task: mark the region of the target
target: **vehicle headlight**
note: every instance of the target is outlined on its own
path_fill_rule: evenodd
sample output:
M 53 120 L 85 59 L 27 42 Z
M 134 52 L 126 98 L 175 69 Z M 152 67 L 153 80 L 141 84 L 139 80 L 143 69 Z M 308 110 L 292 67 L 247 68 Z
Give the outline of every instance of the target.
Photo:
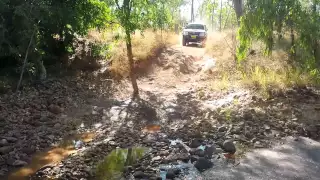
M 188 35 L 188 32 L 184 31 L 183 34 L 184 35 Z
M 198 35 L 203 36 L 205 36 L 205 34 L 206 33 L 202 32 Z

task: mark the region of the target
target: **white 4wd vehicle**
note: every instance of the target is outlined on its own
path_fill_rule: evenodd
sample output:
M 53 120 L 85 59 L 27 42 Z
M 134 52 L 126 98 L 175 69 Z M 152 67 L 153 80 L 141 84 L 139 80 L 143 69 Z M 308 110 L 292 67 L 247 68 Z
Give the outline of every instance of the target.
M 207 28 L 205 24 L 199 23 L 189 23 L 183 30 L 182 45 L 184 46 L 189 45 L 187 44 L 191 42 L 194 43 L 201 43 L 201 44 L 204 48 L 207 38 Z

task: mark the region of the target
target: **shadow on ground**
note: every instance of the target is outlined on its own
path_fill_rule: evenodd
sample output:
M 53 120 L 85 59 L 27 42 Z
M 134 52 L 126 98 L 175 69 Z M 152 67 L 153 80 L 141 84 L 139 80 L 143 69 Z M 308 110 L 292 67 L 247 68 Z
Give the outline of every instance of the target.
M 320 143 L 304 137 L 296 138 L 288 137 L 283 141 L 284 145 L 279 145 L 272 149 L 260 149 L 247 153 L 246 156 L 237 167 L 228 169 L 214 168 L 205 172 L 203 179 L 244 180 L 254 179 L 265 180 L 273 179 L 276 180 L 298 180 L 307 179 L 314 180 L 319 179 L 320 171 Z
M 304 107 L 314 110 L 313 115 L 320 112 L 313 106 L 309 108 L 319 99 L 318 95 L 307 89 L 289 91 L 280 96 L 275 96 L 267 100 L 262 100 L 254 96 L 244 98 L 250 101 L 245 105 L 240 102 L 231 104 L 214 109 L 203 109 L 203 101 L 199 100 L 194 96 L 195 92 L 178 93 L 172 98 L 164 97 L 148 92 L 142 92 L 144 100 L 136 102 L 126 101 L 118 102 L 103 108 L 97 107 L 97 112 L 93 112 L 93 115 L 102 116 L 96 119 L 95 123 L 88 121 L 83 122 L 85 127 L 92 126 L 96 128 L 97 138 L 88 144 L 88 149 L 75 156 L 69 158 L 61 162 L 56 170 L 48 170 L 49 176 L 53 173 L 62 179 L 79 179 L 85 177 L 89 179 L 94 179 L 94 169 L 97 163 L 101 161 L 108 153 L 117 148 L 126 148 L 134 146 L 152 147 L 151 158 L 163 150 L 163 146 L 158 144 L 162 142 L 168 147 L 169 139 L 180 139 L 187 142 L 195 138 L 199 138 L 207 141 L 211 141 L 219 146 L 226 139 L 232 138 L 238 143 L 242 143 L 250 147 L 260 148 L 267 147 L 271 147 L 275 141 L 290 135 L 300 135 L 309 136 L 315 139 L 319 136 L 319 127 L 316 119 L 311 120 L 310 118 L 306 120 Z M 304 165 L 298 164 L 291 165 L 284 159 L 272 159 L 272 152 L 261 151 L 255 155 L 250 155 L 250 163 L 254 162 L 256 168 L 242 166 L 240 171 L 247 172 L 245 175 L 237 174 L 237 171 L 221 170 L 225 178 L 243 177 L 245 179 L 250 176 L 259 178 L 261 174 L 266 173 L 267 177 L 276 177 L 278 173 L 284 173 L 281 177 L 290 179 L 294 174 L 290 175 L 290 171 Z M 156 133 L 147 133 L 143 131 L 146 126 L 155 125 L 160 126 L 160 132 Z M 149 167 L 148 163 L 150 160 L 132 168 L 144 171 Z M 290 149 L 281 148 L 282 153 L 293 153 Z M 266 165 L 274 170 L 269 172 L 262 171 Z M 42 172 L 37 174 L 41 179 L 48 174 Z M 313 169 L 305 172 L 311 176 L 315 173 Z M 148 173 L 156 173 L 154 169 L 149 169 Z M 308 146 L 300 143 L 301 148 L 308 148 Z M 304 158 L 311 158 L 304 155 Z M 234 97 L 236 100 L 240 97 Z M 298 157 L 293 158 L 295 161 Z M 316 157 L 312 154 L 312 158 Z

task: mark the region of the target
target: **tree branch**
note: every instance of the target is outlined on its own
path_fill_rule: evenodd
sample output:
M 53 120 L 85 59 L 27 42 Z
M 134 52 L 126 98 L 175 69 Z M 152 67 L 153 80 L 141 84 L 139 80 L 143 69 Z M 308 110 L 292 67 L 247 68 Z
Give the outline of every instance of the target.
M 119 0 L 115 0 L 115 3 L 118 9 L 120 10 L 121 8 L 119 4 Z
M 33 32 L 30 39 L 28 46 L 26 50 L 25 56 L 22 68 L 21 70 L 19 82 L 18 82 L 16 91 L 18 91 L 20 87 L 22 80 L 26 64 L 27 64 L 27 60 L 29 52 L 29 50 L 31 46 L 33 39 L 34 36 L 37 28 L 34 28 Z
M 129 0 L 129 11 L 131 12 L 133 5 L 133 0 Z

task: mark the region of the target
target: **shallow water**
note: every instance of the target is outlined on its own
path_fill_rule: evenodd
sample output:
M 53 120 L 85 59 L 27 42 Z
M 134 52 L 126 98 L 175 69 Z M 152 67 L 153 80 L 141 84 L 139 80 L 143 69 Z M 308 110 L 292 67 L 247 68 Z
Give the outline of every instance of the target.
M 95 134 L 93 133 L 85 133 L 83 134 L 79 134 L 71 136 L 64 138 L 58 146 L 50 149 L 46 151 L 35 154 L 32 158 L 32 160 L 28 165 L 16 170 L 16 171 L 12 172 L 7 178 L 9 180 L 24 180 L 29 179 L 28 177 L 32 175 L 38 171 L 40 169 L 45 166 L 49 165 L 53 165 L 58 163 L 71 154 L 75 153 L 77 151 L 74 147 L 74 140 L 80 140 L 83 142 L 89 142 L 94 138 Z
M 195 168 L 191 162 L 187 163 L 179 162 L 179 164 L 175 165 L 160 165 L 160 178 L 161 176 L 162 180 L 166 180 L 166 175 L 168 170 L 171 169 L 179 169 L 181 170 L 181 174 L 180 176 L 185 180 L 197 180 L 202 178 L 201 173 Z
M 120 149 L 113 150 L 110 154 L 106 156 L 104 160 L 99 163 L 96 169 L 96 174 L 98 179 L 103 180 L 118 180 L 122 178 L 123 171 L 124 171 L 126 166 L 129 166 L 133 164 L 151 150 L 149 148 L 139 147 L 132 147 L 134 148 L 126 149 Z
M 143 130 L 142 128 L 142 132 L 151 133 L 155 133 L 160 132 L 161 128 L 161 126 L 157 124 L 149 124 L 151 125 L 147 125 Z

